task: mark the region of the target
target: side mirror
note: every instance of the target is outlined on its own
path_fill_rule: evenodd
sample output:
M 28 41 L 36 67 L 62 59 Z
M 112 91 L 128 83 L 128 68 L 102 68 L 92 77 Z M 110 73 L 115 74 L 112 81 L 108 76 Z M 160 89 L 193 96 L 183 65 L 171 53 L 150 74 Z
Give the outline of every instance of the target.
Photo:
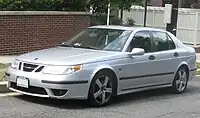
M 65 43 L 66 42 L 62 42 L 61 45 L 64 45 Z
M 132 49 L 131 53 L 128 55 L 132 56 L 143 55 L 145 54 L 145 50 L 141 48 L 135 48 L 133 49 Z

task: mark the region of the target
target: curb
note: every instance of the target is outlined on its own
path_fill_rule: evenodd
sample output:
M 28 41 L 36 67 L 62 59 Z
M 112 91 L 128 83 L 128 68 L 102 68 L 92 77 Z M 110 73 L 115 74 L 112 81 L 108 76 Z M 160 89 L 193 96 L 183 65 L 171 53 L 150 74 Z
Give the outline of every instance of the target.
M 7 87 L 7 81 L 2 81 L 4 82 L 0 82 L 0 93 L 9 93 L 10 91 Z

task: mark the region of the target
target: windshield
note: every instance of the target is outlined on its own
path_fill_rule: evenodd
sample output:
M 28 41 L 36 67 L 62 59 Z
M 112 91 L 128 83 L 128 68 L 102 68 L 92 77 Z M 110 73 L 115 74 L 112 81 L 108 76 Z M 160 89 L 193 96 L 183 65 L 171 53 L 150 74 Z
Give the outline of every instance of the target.
M 100 50 L 115 51 L 122 51 L 123 48 L 130 35 L 132 31 L 120 30 L 115 29 L 111 29 L 93 28 L 89 28 L 81 32 L 77 35 L 68 41 L 63 43 L 62 46 L 76 47 L 81 48 L 96 49 Z

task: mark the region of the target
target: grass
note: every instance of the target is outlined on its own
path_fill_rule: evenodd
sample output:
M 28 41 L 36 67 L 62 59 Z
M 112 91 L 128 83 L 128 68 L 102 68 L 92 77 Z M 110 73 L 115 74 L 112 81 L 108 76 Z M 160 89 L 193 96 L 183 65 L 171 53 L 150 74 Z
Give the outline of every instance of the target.
M 5 68 L 5 64 L 1 64 L 0 62 L 0 69 L 4 69 Z
M 196 74 L 199 75 L 200 75 L 200 63 L 197 62 L 197 64 L 196 62 L 197 70 Z
M 200 68 L 200 63 L 197 62 L 196 65 L 199 70 Z
M 6 69 L 1 69 L 0 72 L 0 81 L 3 81 L 4 80 L 5 70 Z
M 0 81 L 3 81 L 4 79 L 5 73 L 5 69 L 6 71 L 7 65 L 5 64 L 1 64 L 0 62 Z

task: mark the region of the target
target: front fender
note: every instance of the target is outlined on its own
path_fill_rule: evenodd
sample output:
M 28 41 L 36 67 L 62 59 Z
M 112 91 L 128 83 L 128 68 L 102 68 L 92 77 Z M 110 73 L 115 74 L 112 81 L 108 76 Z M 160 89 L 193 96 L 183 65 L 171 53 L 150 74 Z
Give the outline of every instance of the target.
M 109 65 L 105 64 L 98 66 L 95 67 L 92 73 L 91 78 L 92 78 L 100 71 L 104 69 L 108 69 L 114 72 L 118 80 L 118 74 L 116 73 L 118 73 L 114 68 Z

